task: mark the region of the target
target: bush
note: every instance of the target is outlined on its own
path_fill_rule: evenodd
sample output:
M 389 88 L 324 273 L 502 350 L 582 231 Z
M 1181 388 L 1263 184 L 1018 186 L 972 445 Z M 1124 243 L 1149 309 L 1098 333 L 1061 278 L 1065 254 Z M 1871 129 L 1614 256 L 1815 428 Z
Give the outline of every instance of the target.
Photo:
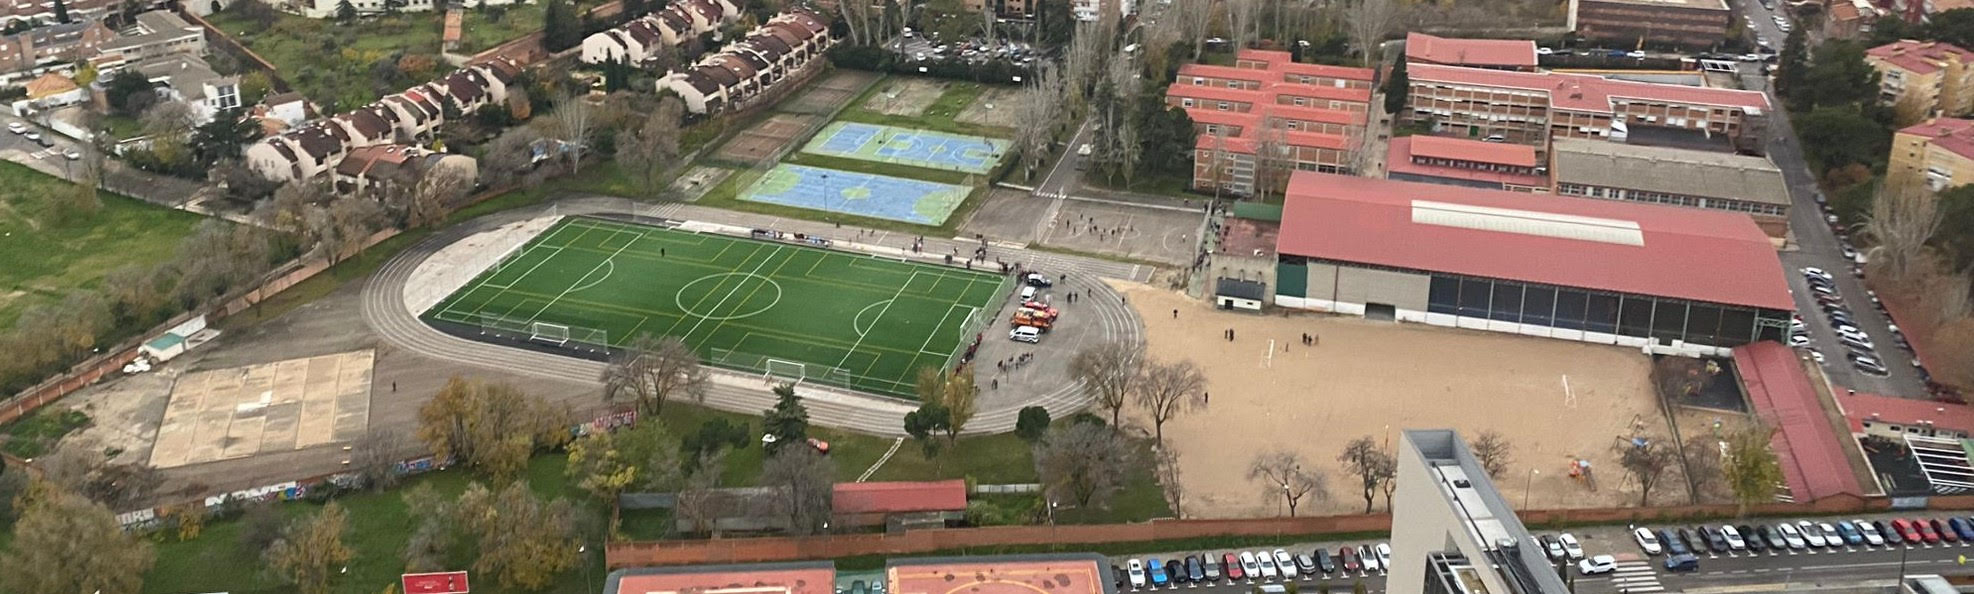
M 1021 409 L 1018 414 L 1018 419 L 1015 434 L 1024 440 L 1032 443 L 1038 440 L 1046 433 L 1052 421 L 1050 413 L 1044 408 L 1039 406 L 1029 406 Z

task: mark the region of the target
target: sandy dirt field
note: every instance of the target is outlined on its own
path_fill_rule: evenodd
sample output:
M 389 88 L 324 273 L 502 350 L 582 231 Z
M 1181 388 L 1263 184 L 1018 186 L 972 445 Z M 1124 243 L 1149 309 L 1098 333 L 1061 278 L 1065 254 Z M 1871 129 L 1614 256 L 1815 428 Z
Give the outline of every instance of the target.
M 1403 429 L 1452 427 L 1469 437 L 1490 429 L 1503 433 L 1513 445 L 1512 459 L 1499 487 L 1516 504 L 1537 508 L 1614 506 L 1636 501 L 1611 450 L 1614 443 L 1639 431 L 1662 436 L 1667 430 L 1652 401 L 1646 357 L 1632 350 L 1545 339 L 1315 315 L 1250 314 L 1219 311 L 1181 294 L 1144 285 L 1118 284 L 1146 323 L 1150 354 L 1161 359 L 1190 358 L 1201 366 L 1209 379 L 1207 408 L 1166 423 L 1165 438 L 1180 457 L 1187 517 L 1244 517 L 1281 515 L 1279 498 L 1246 477 L 1249 463 L 1256 454 L 1286 447 L 1329 476 L 1328 501 L 1305 502 L 1298 513 L 1360 513 L 1364 506 L 1355 477 L 1346 475 L 1336 457 L 1347 442 L 1366 435 L 1385 443 Z M 1588 459 L 1597 478 L 1596 491 L 1566 474 L 1571 460 Z M 1670 489 L 1655 489 L 1653 501 L 1684 501 Z M 1303 331 L 1317 335 L 1316 347 L 1301 345 Z M 1273 363 L 1263 366 L 1270 338 L 1275 341 Z M 1222 335 L 1230 327 L 1236 332 L 1232 343 Z M 1149 431 L 1148 416 L 1134 420 Z
M 1014 101 L 1022 87 L 994 86 L 985 86 L 982 93 L 954 119 L 961 122 L 982 125 L 1006 127 L 1013 127 L 1017 125 Z
M 881 87 L 864 102 L 864 108 L 888 115 L 914 116 L 920 114 L 943 94 L 947 84 L 942 81 L 931 79 L 898 77 L 880 83 Z

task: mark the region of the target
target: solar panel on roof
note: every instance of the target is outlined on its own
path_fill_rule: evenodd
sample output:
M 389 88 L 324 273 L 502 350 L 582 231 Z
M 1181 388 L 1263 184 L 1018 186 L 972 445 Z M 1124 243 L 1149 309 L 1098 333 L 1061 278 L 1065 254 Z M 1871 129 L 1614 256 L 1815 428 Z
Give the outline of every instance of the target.
M 1445 226 L 1477 230 L 1636 246 L 1644 246 L 1643 234 L 1638 223 L 1634 221 L 1601 218 L 1423 200 L 1412 200 L 1411 219 L 1413 223 Z

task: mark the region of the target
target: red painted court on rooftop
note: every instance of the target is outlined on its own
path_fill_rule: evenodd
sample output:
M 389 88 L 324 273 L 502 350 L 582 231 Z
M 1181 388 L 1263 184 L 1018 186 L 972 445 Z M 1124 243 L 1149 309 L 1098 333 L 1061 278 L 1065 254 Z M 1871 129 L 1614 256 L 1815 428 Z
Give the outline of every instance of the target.
M 1104 594 L 1104 575 L 1096 562 L 1089 559 L 1062 559 L 1045 561 L 969 562 L 914 564 L 895 564 L 887 569 L 887 577 L 894 594 Z

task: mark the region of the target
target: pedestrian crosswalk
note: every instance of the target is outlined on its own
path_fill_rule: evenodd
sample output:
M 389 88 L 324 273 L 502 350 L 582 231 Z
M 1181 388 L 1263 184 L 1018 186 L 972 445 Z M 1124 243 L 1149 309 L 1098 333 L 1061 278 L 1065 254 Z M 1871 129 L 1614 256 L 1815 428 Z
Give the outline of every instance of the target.
M 1651 561 L 1647 560 L 1618 562 L 1616 569 L 1610 574 L 1613 587 L 1620 593 L 1645 593 L 1662 592 L 1666 589 L 1659 583 L 1657 573 Z

